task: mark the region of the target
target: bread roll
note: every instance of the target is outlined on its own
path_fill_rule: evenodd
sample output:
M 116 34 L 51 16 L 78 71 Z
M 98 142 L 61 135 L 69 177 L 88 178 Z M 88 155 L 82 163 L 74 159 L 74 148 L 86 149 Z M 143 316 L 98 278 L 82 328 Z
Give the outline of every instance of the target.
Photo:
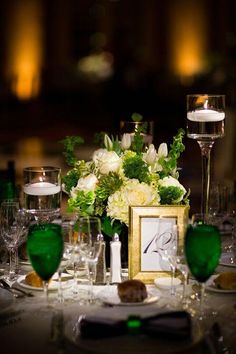
M 121 301 L 121 302 L 128 303 L 143 302 L 147 297 L 147 290 L 145 285 L 142 281 L 133 279 L 134 280 L 128 280 L 118 284 L 117 289 L 118 287 L 118 294 Z
M 26 285 L 27 284 L 31 286 L 40 288 L 43 287 L 43 282 L 41 278 L 39 277 L 35 271 L 32 271 L 28 273 L 27 274 L 25 278 Z
M 226 290 L 236 290 L 236 272 L 224 272 L 222 273 L 214 279 L 214 282 L 217 288 L 223 289 Z

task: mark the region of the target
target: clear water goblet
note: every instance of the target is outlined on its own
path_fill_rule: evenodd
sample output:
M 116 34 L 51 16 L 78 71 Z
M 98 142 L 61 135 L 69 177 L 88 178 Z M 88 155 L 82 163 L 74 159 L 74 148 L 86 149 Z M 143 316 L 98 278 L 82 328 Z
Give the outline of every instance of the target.
M 93 283 L 96 276 L 96 266 L 98 261 L 98 257 L 101 251 L 101 243 L 100 239 L 101 231 L 101 220 L 97 217 L 80 217 L 78 220 L 78 242 L 79 252 L 81 256 L 85 261 L 87 265 L 88 274 L 90 286 L 90 297 L 89 302 L 93 302 L 94 298 L 93 289 Z
M 173 297 L 175 295 L 176 291 L 174 284 L 174 280 L 176 271 L 177 264 L 176 261 L 177 251 L 178 229 L 177 225 L 172 223 L 173 222 L 167 223 L 164 219 L 162 224 L 166 225 L 166 229 L 162 231 L 161 243 L 162 243 L 160 248 L 160 245 L 157 245 L 162 258 L 166 263 L 167 261 L 167 267 L 170 267 L 171 275 L 171 282 L 170 293 Z M 155 242 L 160 242 L 159 239 Z M 163 220 L 160 220 L 160 224 L 161 222 Z
M 4 242 L 9 253 L 9 273 L 7 278 L 10 282 L 16 278 L 18 259 L 18 254 L 17 250 L 23 236 L 26 234 L 27 222 L 28 218 L 27 217 L 27 213 L 23 210 L 19 209 L 19 203 L 12 201 L 5 201 L 1 203 L 0 212 L 0 229 L 2 238 Z M 15 256 L 15 268 L 13 261 L 13 256 Z

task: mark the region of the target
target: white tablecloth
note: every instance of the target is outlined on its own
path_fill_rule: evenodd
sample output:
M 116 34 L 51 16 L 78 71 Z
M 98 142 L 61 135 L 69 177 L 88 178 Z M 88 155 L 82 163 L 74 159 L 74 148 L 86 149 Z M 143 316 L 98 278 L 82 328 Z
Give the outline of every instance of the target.
M 15 299 L 13 304 L 5 310 L 0 311 L 0 353 L 39 354 L 53 354 L 64 353 L 66 354 L 83 353 L 87 352 L 76 346 L 73 342 L 73 336 L 72 332 L 73 326 L 80 315 L 84 314 L 95 313 L 109 317 L 116 318 L 126 318 L 130 314 L 148 316 L 158 312 L 177 308 L 173 305 L 179 302 L 178 296 L 174 298 L 170 296 L 169 291 L 160 291 L 153 285 L 148 287 L 149 291 L 159 296 L 159 300 L 151 305 L 132 307 L 126 307 L 116 306 L 108 308 L 101 304 L 86 306 L 80 304 L 79 295 L 77 300 L 73 299 L 72 290 L 68 289 L 64 292 L 67 299 L 64 304 L 57 303 L 57 291 L 50 291 L 50 297 L 53 302 L 53 310 L 49 310 L 42 314 L 40 309 L 45 301 L 44 295 L 42 291 L 33 291 L 34 297 L 27 297 Z M 208 330 L 214 321 L 218 321 L 221 325 L 225 340 L 232 353 L 236 353 L 236 310 L 235 306 L 236 302 L 236 293 L 227 293 L 207 292 L 205 300 L 217 314 L 206 321 L 206 330 Z M 146 354 L 157 352 L 162 354 L 178 352 L 179 344 L 168 346 L 168 340 L 165 348 L 160 352 L 153 341 L 146 338 L 131 337 L 127 338 L 108 339 L 105 351 L 103 341 L 88 343 L 88 349 L 92 352 L 107 353 L 107 349 L 111 354 L 130 352 L 135 351 L 135 354 L 144 353 Z M 112 292 L 110 286 L 94 286 L 94 294 Z M 199 346 L 189 349 L 189 353 L 202 353 L 202 341 Z M 63 320 L 64 327 L 65 339 L 60 333 L 60 320 Z M 24 273 L 30 268 L 22 266 L 21 272 Z M 228 267 L 219 268 L 218 271 L 229 269 Z M 192 284 L 187 290 L 192 290 Z M 192 305 L 197 304 L 194 299 Z M 195 328 L 202 328 L 202 325 Z M 57 326 L 52 326 L 53 322 Z

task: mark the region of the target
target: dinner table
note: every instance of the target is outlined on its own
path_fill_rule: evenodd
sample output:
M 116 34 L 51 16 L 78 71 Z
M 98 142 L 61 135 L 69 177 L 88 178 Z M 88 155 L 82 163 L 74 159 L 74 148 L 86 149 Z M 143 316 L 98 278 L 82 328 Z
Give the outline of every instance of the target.
M 216 354 L 229 354 L 236 353 L 236 291 L 220 290 L 214 286 L 214 277 L 223 272 L 236 272 L 235 264 L 219 264 L 214 274 L 206 284 L 206 289 L 204 302 L 206 307 L 206 317 L 200 321 L 198 314 L 199 299 L 197 282 L 190 276 L 186 291 L 187 301 L 183 306 L 182 297 L 182 284 L 176 287 L 175 295 L 171 295 L 169 287 L 157 287 L 154 283 L 147 284 L 148 298 L 147 303 L 123 304 L 119 301 L 117 293 L 117 284 L 106 283 L 105 285 L 93 285 L 93 301 L 88 301 L 90 289 L 86 283 L 79 283 L 75 290 L 75 281 L 71 273 L 64 271 L 62 275 L 63 302 L 58 296 L 58 274 L 54 275 L 49 294 L 49 300 L 46 304 L 45 295 L 42 288 L 37 288 L 27 285 L 24 277 L 33 269 L 28 261 L 21 261 L 17 279 L 10 283 L 10 290 L 0 286 L 0 354 L 14 353 L 25 354 L 52 354 L 99 353 L 104 354 L 129 353 L 158 353 L 162 354 L 183 353 L 199 354 L 203 353 Z M 170 314 L 170 317 L 180 312 L 190 314 L 191 338 L 183 339 L 175 336 L 175 331 L 167 334 L 163 332 L 156 336 L 149 336 L 148 334 L 133 330 L 119 335 L 115 332 L 110 335 L 106 333 L 106 328 L 114 326 L 121 321 L 126 321 L 131 318 L 144 320 L 154 316 Z M 80 327 L 81 321 L 85 318 L 95 321 L 94 334 L 91 338 L 81 338 Z M 7 265 L 2 263 L 0 267 L 0 280 L 5 276 Z M 123 269 L 122 274 L 122 280 L 126 280 L 128 276 L 128 269 Z M 95 336 L 97 328 L 105 323 L 106 327 L 99 327 L 101 335 Z M 17 288 L 27 293 L 24 294 L 12 288 Z

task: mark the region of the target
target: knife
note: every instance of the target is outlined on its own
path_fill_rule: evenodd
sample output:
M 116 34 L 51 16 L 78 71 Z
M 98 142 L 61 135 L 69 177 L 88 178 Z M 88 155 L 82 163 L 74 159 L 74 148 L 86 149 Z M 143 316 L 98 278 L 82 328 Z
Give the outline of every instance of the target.
M 18 288 L 13 286 L 12 287 L 2 278 L 1 277 L 0 282 L 3 286 L 5 289 L 11 291 L 14 295 L 15 293 L 14 291 L 18 292 L 22 294 L 23 297 L 23 295 L 31 297 L 35 296 L 32 294 L 34 293 L 24 291 L 24 290 Z

